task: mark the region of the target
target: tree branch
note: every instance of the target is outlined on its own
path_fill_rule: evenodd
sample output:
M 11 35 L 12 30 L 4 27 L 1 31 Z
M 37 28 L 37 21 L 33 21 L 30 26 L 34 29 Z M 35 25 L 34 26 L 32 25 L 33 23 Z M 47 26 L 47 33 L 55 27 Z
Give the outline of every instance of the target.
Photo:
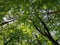
M 37 31 L 38 29 L 38 33 L 39 32 L 43 35 L 45 36 L 45 34 L 39 29 L 38 28 L 33 21 L 33 24 L 36 29 Z
M 59 45 L 57 41 L 54 40 L 50 33 L 48 28 L 41 18 L 37 15 L 36 15 L 38 19 L 40 19 L 41 22 L 45 29 L 46 29 L 47 33 L 45 35 L 52 43 L 54 45 Z
M 41 22 L 45 29 L 46 29 L 47 33 L 47 34 L 51 35 L 50 34 L 48 27 L 46 25 L 38 15 L 36 15 L 37 17 Z
M 60 13 L 60 10 L 56 11 L 48 12 L 45 14 L 53 14 Z
M 40 45 L 41 45 L 41 44 L 40 40 L 39 40 L 37 35 L 35 35 L 36 38 L 39 44 Z
M 9 24 L 7 23 L 12 22 L 16 19 L 11 19 L 11 20 L 6 22 L 2 22 L 0 25 Z
M 7 41 L 3 44 L 6 45 L 14 38 L 14 37 L 15 36 L 12 37 Z

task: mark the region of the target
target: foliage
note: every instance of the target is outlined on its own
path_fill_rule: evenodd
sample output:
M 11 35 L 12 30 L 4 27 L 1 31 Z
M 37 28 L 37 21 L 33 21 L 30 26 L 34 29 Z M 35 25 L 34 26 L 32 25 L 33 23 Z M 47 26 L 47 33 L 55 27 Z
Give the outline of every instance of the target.
M 0 0 L 0 45 L 54 45 L 54 43 L 59 43 L 60 33 L 60 5 L 59 7 L 60 3 L 60 0 Z M 4 17 L 8 20 L 11 20 L 8 22 L 4 22 L 3 17 Z M 52 40 L 50 39 L 51 38 L 52 38 Z M 53 42 L 54 41 L 56 42 Z M 50 38 L 49 37 L 50 36 Z

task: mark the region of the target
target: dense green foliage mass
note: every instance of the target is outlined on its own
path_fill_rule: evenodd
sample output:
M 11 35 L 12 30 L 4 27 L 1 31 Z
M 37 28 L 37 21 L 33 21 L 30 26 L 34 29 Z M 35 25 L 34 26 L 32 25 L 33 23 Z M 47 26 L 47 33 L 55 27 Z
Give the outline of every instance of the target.
M 60 0 L 0 0 L 0 45 L 59 45 L 60 43 Z

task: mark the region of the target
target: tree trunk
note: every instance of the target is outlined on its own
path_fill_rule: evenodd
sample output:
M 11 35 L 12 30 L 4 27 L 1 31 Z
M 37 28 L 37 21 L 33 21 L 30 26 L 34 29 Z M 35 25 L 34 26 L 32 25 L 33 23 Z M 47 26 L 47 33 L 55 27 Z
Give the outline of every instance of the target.
M 58 42 L 53 39 L 51 35 L 49 35 L 47 36 L 50 41 L 51 41 L 53 45 L 59 45 Z

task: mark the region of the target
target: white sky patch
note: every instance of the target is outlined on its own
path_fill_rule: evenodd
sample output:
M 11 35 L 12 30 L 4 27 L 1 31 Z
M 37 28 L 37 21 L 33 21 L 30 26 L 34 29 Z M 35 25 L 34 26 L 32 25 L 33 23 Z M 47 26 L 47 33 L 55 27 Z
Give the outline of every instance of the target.
M 11 22 L 9 22 L 9 24 L 13 23 L 13 21 Z
M 44 10 L 40 10 L 40 11 L 42 14 L 47 12 Z
M 44 17 L 44 19 L 48 18 L 46 14 Z
M 58 42 L 60 45 L 60 40 Z
M 24 11 L 21 11 L 22 14 L 24 14 Z
M 7 20 L 7 18 L 5 17 L 3 17 L 3 21 L 6 22 Z
M 51 35 L 54 37 L 56 37 L 56 34 L 57 32 L 53 30 L 54 31 L 50 31 Z
M 60 25 L 60 23 L 57 23 L 57 25 Z
M 6 22 L 8 22 L 12 20 L 13 19 L 9 20 L 5 17 L 3 17 L 3 21 Z

